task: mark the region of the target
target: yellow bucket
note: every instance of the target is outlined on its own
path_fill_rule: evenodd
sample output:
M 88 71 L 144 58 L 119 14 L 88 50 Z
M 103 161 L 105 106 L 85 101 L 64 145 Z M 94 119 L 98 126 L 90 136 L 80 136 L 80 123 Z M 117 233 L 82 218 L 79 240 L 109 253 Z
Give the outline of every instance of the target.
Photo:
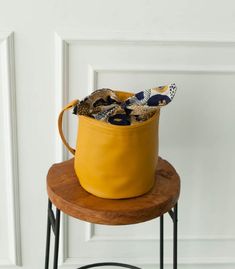
M 64 111 L 70 109 L 79 102 L 75 100 L 70 103 L 61 111 L 58 121 L 59 131 L 62 139 L 65 145 L 70 152 L 75 155 L 74 168 L 77 176 L 82 187 L 90 193 L 98 197 L 114 199 L 129 198 L 139 196 L 147 192 L 153 187 L 155 179 L 155 173 L 158 156 L 158 140 L 159 110 L 149 119 L 134 125 L 124 126 L 110 124 L 85 116 L 79 116 L 76 150 L 70 147 L 66 141 L 62 129 L 62 120 Z M 116 91 L 117 95 L 122 101 L 134 94 L 124 92 Z

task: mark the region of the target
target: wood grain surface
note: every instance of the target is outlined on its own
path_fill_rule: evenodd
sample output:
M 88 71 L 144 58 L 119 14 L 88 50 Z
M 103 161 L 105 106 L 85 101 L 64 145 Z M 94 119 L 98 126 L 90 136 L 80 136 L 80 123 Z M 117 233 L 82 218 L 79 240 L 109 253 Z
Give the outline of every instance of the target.
M 47 189 L 49 198 L 56 207 L 66 214 L 79 219 L 93 223 L 111 225 L 121 225 L 139 223 L 155 218 L 169 211 L 176 203 L 179 197 L 180 189 L 180 179 L 177 173 L 171 164 L 159 157 L 157 168 L 155 176 L 156 179 L 154 187 L 147 193 L 139 197 L 126 199 L 106 199 L 97 197 L 89 193 L 81 187 L 73 168 L 74 158 L 61 163 L 55 164 L 50 168 L 47 177 Z

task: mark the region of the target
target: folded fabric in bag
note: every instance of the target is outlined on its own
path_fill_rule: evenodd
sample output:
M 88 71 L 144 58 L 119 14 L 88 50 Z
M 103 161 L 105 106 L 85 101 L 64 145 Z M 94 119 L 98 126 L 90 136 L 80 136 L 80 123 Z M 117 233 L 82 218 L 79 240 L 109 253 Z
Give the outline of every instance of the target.
M 132 125 L 146 120 L 153 116 L 154 113 L 161 107 L 166 105 L 171 102 L 176 92 L 176 84 L 168 84 L 170 85 L 156 87 L 139 92 L 123 101 L 119 99 L 119 98 L 113 90 L 109 89 L 100 89 L 95 91 L 81 101 L 76 104 L 73 111 L 74 114 L 87 116 L 116 125 Z

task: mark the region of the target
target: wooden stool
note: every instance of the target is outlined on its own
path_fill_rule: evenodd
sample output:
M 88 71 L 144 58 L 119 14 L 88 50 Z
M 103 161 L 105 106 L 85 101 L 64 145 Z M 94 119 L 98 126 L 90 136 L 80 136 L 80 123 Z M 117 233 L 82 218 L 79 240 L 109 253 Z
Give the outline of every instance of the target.
M 110 225 L 121 225 L 138 223 L 160 217 L 160 269 L 163 269 L 164 264 L 163 237 L 163 231 L 164 225 L 163 218 L 164 214 L 168 212 L 173 222 L 173 269 L 177 269 L 177 203 L 180 191 L 180 179 L 174 168 L 165 160 L 159 158 L 156 174 L 156 182 L 153 188 L 147 193 L 141 196 L 134 198 L 116 200 L 114 199 L 105 199 L 94 196 L 83 189 L 79 183 L 73 168 L 73 159 L 54 165 L 50 168 L 47 178 L 47 188 L 49 199 L 48 208 L 47 234 L 45 264 L 45 269 L 49 268 L 49 256 L 51 227 L 55 236 L 53 269 L 58 269 L 58 263 L 59 238 L 60 222 L 60 211 L 75 218 L 92 223 Z M 99 263 L 91 264 L 80 267 L 82 269 L 107 265 L 112 265 L 136 269 L 139 269 L 139 267 L 127 264 L 114 262 Z M 56 215 L 52 209 L 52 202 L 56 209 Z

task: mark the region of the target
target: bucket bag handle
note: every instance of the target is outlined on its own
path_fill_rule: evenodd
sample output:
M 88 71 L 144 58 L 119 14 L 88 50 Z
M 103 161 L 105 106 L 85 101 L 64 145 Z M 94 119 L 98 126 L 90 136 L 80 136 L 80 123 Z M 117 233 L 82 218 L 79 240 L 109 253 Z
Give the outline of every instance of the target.
M 74 100 L 72 101 L 64 107 L 62 111 L 60 112 L 58 120 L 58 127 L 61 138 L 64 144 L 70 152 L 74 155 L 75 155 L 75 149 L 74 149 L 71 147 L 70 146 L 66 140 L 65 137 L 63 133 L 62 127 L 63 115 L 65 111 L 70 109 L 75 106 L 78 102 L 78 100 Z

